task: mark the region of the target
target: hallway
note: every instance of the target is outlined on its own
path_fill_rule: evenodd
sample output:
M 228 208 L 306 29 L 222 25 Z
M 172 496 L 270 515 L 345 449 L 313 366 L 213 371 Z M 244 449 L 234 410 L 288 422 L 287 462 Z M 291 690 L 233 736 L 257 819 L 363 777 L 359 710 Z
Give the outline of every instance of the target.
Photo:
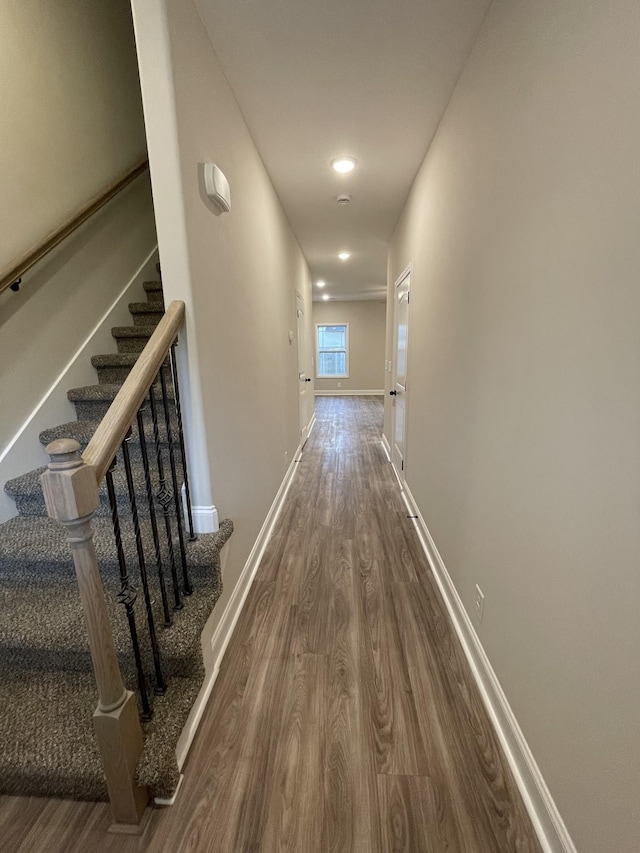
M 415 853 L 522 853 L 541 850 L 496 740 L 399 493 L 398 485 L 380 444 L 382 403 L 375 397 L 323 398 L 316 401 L 317 421 L 225 657 L 207 712 L 192 748 L 184 784 L 175 807 L 154 813 L 141 839 L 106 836 L 107 806 L 3 798 L 0 821 L 6 851 L 125 851 L 236 853 L 286 851 L 333 853 L 411 851 Z

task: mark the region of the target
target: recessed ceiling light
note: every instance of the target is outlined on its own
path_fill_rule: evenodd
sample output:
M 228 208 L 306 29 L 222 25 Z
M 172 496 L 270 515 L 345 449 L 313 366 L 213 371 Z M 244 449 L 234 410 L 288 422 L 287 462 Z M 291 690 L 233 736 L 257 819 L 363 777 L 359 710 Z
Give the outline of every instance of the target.
M 326 281 L 320 280 L 316 283 L 319 288 L 321 288 L 325 287 L 325 282 Z
M 338 256 L 340 260 L 345 261 L 351 257 L 349 256 L 351 256 L 349 252 L 343 251 L 344 252 L 340 252 Z
M 342 174 L 350 173 L 355 167 L 356 163 L 355 159 L 348 157 L 339 157 L 331 161 L 331 164 L 334 170 Z
M 324 294 L 322 297 L 323 300 L 329 300 L 330 298 L 329 294 Z

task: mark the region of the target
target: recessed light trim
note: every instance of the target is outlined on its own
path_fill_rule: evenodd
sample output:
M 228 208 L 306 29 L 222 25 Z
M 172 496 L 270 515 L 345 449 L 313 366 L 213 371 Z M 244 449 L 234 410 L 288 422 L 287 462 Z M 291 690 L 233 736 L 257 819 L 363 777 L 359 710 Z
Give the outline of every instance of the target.
M 343 261 L 347 260 L 351 257 L 351 253 L 346 251 L 343 251 L 338 254 L 339 259 Z
M 325 294 L 327 293 L 323 294 L 322 299 L 325 301 L 329 300 L 330 298 L 329 294 Z
M 324 280 L 320 280 L 316 282 L 317 287 L 322 288 L 324 288 L 326 284 Z
M 331 165 L 335 171 L 341 174 L 345 174 L 349 173 L 355 169 L 356 163 L 355 159 L 351 157 L 338 157 L 331 160 Z

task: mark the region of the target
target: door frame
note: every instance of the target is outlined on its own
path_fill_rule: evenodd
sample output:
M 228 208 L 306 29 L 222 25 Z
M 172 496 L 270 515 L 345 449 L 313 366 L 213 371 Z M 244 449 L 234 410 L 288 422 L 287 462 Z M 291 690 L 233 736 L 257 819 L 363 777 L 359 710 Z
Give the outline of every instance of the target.
M 394 462 L 394 453 L 396 420 L 396 401 L 394 396 L 391 403 L 391 418 L 390 457 L 392 466 L 402 488 L 406 482 L 407 460 L 407 434 L 409 399 L 408 385 L 409 363 L 410 317 L 410 299 L 412 268 L 412 262 L 409 263 L 395 280 L 393 292 L 392 361 L 391 386 L 390 391 L 394 391 L 397 381 L 397 309 L 398 301 L 396 296 L 398 287 L 409 276 L 409 281 L 407 309 L 406 361 L 405 372 L 404 411 L 403 466 L 399 471 Z
M 307 340 L 306 305 L 303 295 L 296 289 L 296 323 L 297 353 L 298 383 L 297 387 L 298 397 L 300 451 L 308 438 L 311 419 L 309 415 L 309 404 L 308 400 L 309 390 L 307 386 L 307 380 L 311 381 L 309 386 L 313 391 L 312 366 L 310 373 L 307 363 L 309 359 L 308 344 Z M 303 333 L 301 341 L 300 328 L 300 306 L 302 306 L 302 321 Z M 306 410 L 303 417 L 301 397 L 304 396 Z M 304 391 L 301 391 L 301 382 L 304 382 Z

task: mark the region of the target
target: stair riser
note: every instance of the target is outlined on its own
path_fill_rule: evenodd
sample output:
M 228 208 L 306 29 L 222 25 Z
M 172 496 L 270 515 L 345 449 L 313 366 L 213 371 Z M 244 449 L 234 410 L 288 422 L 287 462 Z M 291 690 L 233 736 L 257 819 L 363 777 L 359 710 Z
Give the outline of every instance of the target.
M 113 400 L 77 400 L 73 402 L 76 409 L 77 419 L 81 421 L 94 421 L 99 422 L 104 418 Z M 156 398 L 157 414 L 162 439 L 166 434 L 164 427 L 164 409 L 160 399 Z M 177 441 L 178 435 L 177 430 L 177 422 L 172 412 L 171 421 L 171 425 L 174 441 Z M 150 425 L 152 418 L 145 407 L 143 418 Z M 134 427 L 134 434 L 138 428 Z
M 163 292 L 160 290 L 156 291 L 147 291 L 146 294 L 147 301 L 154 304 L 158 303 L 164 306 Z
M 43 498 L 32 496 L 24 497 L 15 495 L 14 499 L 19 515 L 29 517 L 46 517 L 47 513 Z M 136 495 L 136 505 L 139 518 L 147 520 L 150 516 L 150 510 L 146 495 Z M 107 495 L 101 493 L 100 504 L 94 515 L 100 517 L 111 517 L 111 511 Z M 119 514 L 123 517 L 130 515 L 131 511 L 127 495 L 117 495 L 117 502 Z M 155 509 L 156 517 L 159 523 L 163 515 L 163 510 L 156 501 Z M 170 515 L 175 517 L 175 509 L 173 503 L 169 511 Z
M 88 651 L 80 649 L 29 649 L 2 646 L 3 664 L 8 670 L 38 672 L 69 672 L 92 673 L 91 657 Z M 198 654 L 197 642 L 181 654 L 173 654 L 170 644 L 163 643 L 162 633 L 165 629 L 160 621 L 156 625 L 161 651 L 161 664 L 163 674 L 167 682 L 174 677 L 188 677 L 197 675 L 201 671 L 202 664 Z M 133 653 L 128 650 L 118 652 L 119 666 L 128 689 L 137 690 L 137 678 Z M 152 666 L 145 664 L 145 671 L 148 685 L 153 683 L 154 677 Z M 143 617 L 141 613 L 136 620 L 139 632 L 146 632 L 146 622 L 142 622 Z M 117 647 L 122 640 L 126 644 L 130 644 L 130 638 L 113 636 Z M 152 660 L 150 652 L 143 656 Z
M 164 312 L 160 310 L 152 313 L 132 313 L 134 326 L 148 326 L 152 325 L 157 326 L 164 314 Z
M 98 380 L 99 384 L 122 384 L 125 380 L 131 371 L 131 367 L 126 366 L 124 367 L 100 367 L 96 368 L 98 376 Z M 171 373 L 170 368 L 164 368 L 166 382 L 171 383 Z
M 149 336 L 142 336 L 140 337 L 128 337 L 124 338 L 116 337 L 117 349 L 118 353 L 141 353 L 149 340 Z
M 137 512 L 141 519 L 149 519 L 150 511 L 140 453 L 140 446 L 130 446 L 135 492 Z M 45 517 L 47 513 L 42 492 L 38 489 L 34 494 L 33 486 L 26 494 L 13 489 L 9 494 L 16 504 L 20 516 Z M 114 478 L 114 486 L 119 513 L 123 519 L 131 517 L 131 509 L 122 462 L 118 462 L 120 474 Z M 106 484 L 104 480 L 100 486 L 100 504 L 95 514 L 100 517 L 110 517 L 111 513 Z M 153 495 L 157 496 L 159 489 L 155 448 L 150 456 L 150 472 Z M 168 488 L 172 490 L 171 470 L 166 449 L 163 458 L 164 472 Z M 179 491 L 182 487 L 183 479 L 181 461 L 176 457 L 176 474 Z M 160 520 L 164 514 L 162 508 L 156 499 L 154 506 L 156 517 Z M 171 503 L 168 514 L 175 516 L 175 503 Z

